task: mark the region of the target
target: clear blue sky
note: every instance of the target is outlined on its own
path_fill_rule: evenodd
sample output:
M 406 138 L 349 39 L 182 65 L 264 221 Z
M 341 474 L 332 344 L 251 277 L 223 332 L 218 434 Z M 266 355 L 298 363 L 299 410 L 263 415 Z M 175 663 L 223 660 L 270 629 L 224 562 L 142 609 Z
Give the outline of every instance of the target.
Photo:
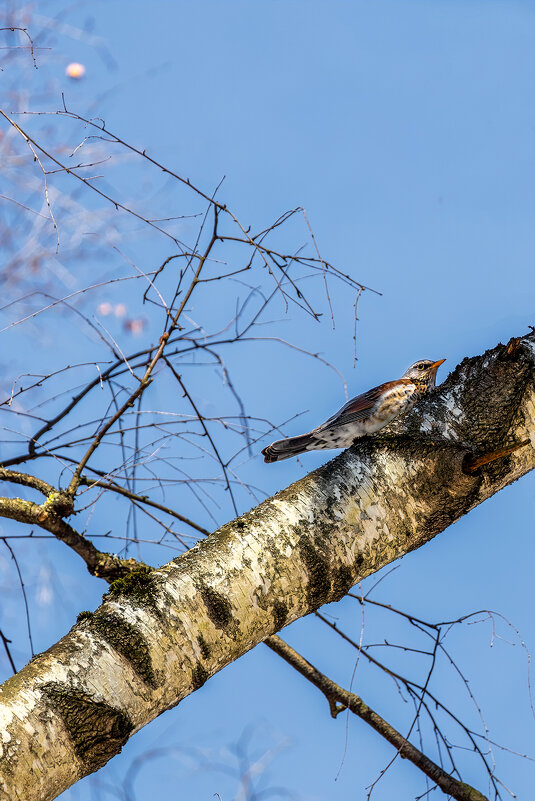
M 291 317 L 275 330 L 330 360 L 346 377 L 351 395 L 399 375 L 418 357 L 446 358 L 439 380 L 462 359 L 527 331 L 534 320 L 535 272 L 535 5 L 526 1 L 329 0 L 179 0 L 175 2 L 117 0 L 74 5 L 62 22 L 83 27 L 90 16 L 116 67 L 93 47 L 60 30 L 54 54 L 43 54 L 41 71 L 32 81 L 57 81 L 71 106 L 105 117 L 111 128 L 207 189 L 227 175 L 221 196 L 249 223 L 264 224 L 294 205 L 305 206 L 324 257 L 383 295 L 364 293 L 359 307 L 358 362 L 354 369 L 351 306 L 341 289 L 333 291 L 337 325 L 312 325 Z M 332 721 L 323 697 L 262 645 L 207 683 L 199 692 L 140 732 L 104 770 L 61 796 L 64 801 L 97 801 L 121 796 L 105 785 L 121 786 L 132 759 L 160 746 L 173 747 L 173 756 L 144 762 L 135 785 L 136 799 L 159 798 L 194 801 L 238 798 L 234 777 L 198 766 L 188 748 L 220 763 L 243 734 L 252 731 L 251 753 L 276 749 L 264 781 L 309 801 L 358 801 L 392 755 L 391 748 L 356 719 Z M 378 598 L 420 616 L 446 620 L 479 609 L 497 609 L 516 625 L 528 646 L 535 648 L 532 611 L 534 482 L 532 475 L 496 496 L 418 552 L 410 554 L 381 586 Z M 493 740 L 533 756 L 535 723 L 528 704 L 526 652 L 498 638 L 492 643 L 488 622 L 452 634 L 452 644 L 479 700 Z M 233 365 L 247 389 L 248 406 L 257 416 L 283 421 L 299 411 L 311 410 L 287 433 L 298 433 L 322 421 L 344 401 L 342 384 L 333 372 L 281 348 Z M 39 546 L 39 564 L 29 568 L 28 582 L 41 651 L 65 632 L 80 609 L 96 608 L 103 588 L 81 572 L 74 557 L 51 544 Z M 284 636 L 337 682 L 350 686 L 355 656 L 308 618 L 285 630 Z M 321 453 L 267 467 L 258 456 L 246 466 L 248 480 L 270 494 L 327 460 Z M 375 801 L 404 801 L 425 792 L 425 783 L 411 765 L 399 760 L 373 792 Z M 360 663 L 352 687 L 386 717 L 394 704 L 393 724 L 403 705 L 383 682 Z M 498 752 L 499 773 L 521 801 L 532 799 L 534 765 Z M 0 625 L 8 631 L 21 602 L 6 554 L 0 564 L 0 580 L 13 596 L 1 604 Z M 330 610 L 358 640 L 361 626 L 360 607 L 348 599 Z M 405 632 L 371 614 L 365 632 L 370 641 L 402 639 Z M 77 597 L 63 608 L 43 602 L 43 590 L 58 570 L 65 597 L 76 587 Z M 463 713 L 459 686 L 447 674 L 437 689 Z M 75 60 L 86 64 L 86 79 L 75 84 L 64 77 L 66 64 Z M 462 756 L 466 780 L 487 791 L 478 768 Z M 147 267 L 152 261 L 147 244 L 123 250 Z M 37 1 L 38 14 L 51 17 L 61 5 Z M 15 645 L 20 664 L 27 656 L 23 630 Z M 498 634 L 513 640 L 503 626 Z

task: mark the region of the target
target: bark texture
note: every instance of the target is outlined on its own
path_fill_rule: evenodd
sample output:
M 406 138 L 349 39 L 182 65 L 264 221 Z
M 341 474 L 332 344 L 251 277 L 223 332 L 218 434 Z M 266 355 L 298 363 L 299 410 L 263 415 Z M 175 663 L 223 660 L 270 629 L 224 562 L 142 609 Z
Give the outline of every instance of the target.
M 340 599 L 356 582 L 432 538 L 469 510 L 535 467 L 535 337 L 534 333 L 462 362 L 432 396 L 420 403 L 411 413 L 376 436 L 360 440 L 355 446 L 246 514 L 228 524 L 183 555 L 156 571 L 143 567 L 114 582 L 96 613 L 84 613 L 69 634 L 0 687 L 0 799 L 12 801 L 47 801 L 107 762 L 135 731 L 200 687 L 209 677 L 285 625 L 328 602 Z M 462 467 L 475 458 L 528 440 L 528 444 L 468 475 Z

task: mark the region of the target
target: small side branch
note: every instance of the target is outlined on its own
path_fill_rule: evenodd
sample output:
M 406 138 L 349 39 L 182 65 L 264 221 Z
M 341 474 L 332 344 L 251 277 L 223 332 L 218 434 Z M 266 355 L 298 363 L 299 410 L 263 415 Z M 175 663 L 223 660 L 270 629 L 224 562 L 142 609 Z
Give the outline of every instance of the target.
M 0 498 L 0 516 L 11 519 L 31 525 L 36 525 L 49 532 L 76 552 L 85 562 L 90 573 L 109 582 L 125 575 L 142 564 L 134 559 L 126 560 L 114 555 L 97 550 L 93 544 L 66 522 L 54 511 L 54 502 L 59 493 L 53 492 L 42 505 L 17 498 Z
M 475 474 L 481 467 L 498 459 L 503 458 L 511 454 L 520 448 L 530 444 L 530 440 L 528 439 L 509 447 L 504 448 L 479 456 L 467 456 L 463 463 L 463 472 L 470 475 Z
M 15 676 L 17 672 L 13 658 L 9 648 L 9 644 L 11 643 L 11 640 L 7 638 L 0 629 L 0 639 L 4 646 L 8 660 Z
M 400 755 L 410 761 L 436 784 L 442 791 L 458 801 L 488 801 L 488 799 L 471 786 L 459 781 L 447 773 L 412 744 L 399 732 L 373 710 L 357 695 L 342 688 L 322 673 L 275 634 L 265 640 L 265 644 L 278 654 L 324 694 L 329 704 L 332 716 L 336 717 L 339 712 L 346 708 L 366 722 L 397 749 Z

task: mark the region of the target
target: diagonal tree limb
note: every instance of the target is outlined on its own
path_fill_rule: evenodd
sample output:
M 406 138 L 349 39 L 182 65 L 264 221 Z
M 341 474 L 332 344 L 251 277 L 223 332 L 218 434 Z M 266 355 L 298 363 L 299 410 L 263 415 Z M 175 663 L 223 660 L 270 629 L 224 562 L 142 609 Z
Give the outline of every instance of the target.
M 322 673 L 280 638 L 275 634 L 265 640 L 265 644 L 282 658 L 323 693 L 329 704 L 332 716 L 336 717 L 343 709 L 348 709 L 367 723 L 396 748 L 400 755 L 410 761 L 436 784 L 444 793 L 448 794 L 457 801 L 489 801 L 480 792 L 450 775 L 407 740 L 406 738 L 366 704 L 361 697 L 342 688 Z
M 535 443 L 535 332 L 519 339 L 515 348 L 500 345 L 480 356 L 464 360 L 435 393 L 379 436 L 364 438 L 336 458 L 214 533 L 183 555 L 156 570 L 141 567 L 111 584 L 110 591 L 94 614 L 89 613 L 62 639 L 1 687 L 0 728 L 3 743 L 0 755 L 0 799 L 12 801 L 49 801 L 80 778 L 96 770 L 114 756 L 133 733 L 200 687 L 208 678 L 289 623 L 344 595 L 354 584 L 434 537 L 469 511 L 535 467 L 535 450 L 531 443 L 483 466 L 472 476 L 462 471 L 466 455 L 488 454 L 528 440 Z

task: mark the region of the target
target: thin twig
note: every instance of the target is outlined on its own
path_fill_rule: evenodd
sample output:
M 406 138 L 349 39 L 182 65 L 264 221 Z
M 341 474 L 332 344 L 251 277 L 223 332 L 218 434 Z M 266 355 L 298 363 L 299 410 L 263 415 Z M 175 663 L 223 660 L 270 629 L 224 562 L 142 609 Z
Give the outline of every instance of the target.
M 12 641 L 5 637 L 4 633 L 0 629 L 0 637 L 3 643 L 9 662 L 14 674 L 18 673 L 17 672 L 14 661 L 9 648 L 9 645 Z

